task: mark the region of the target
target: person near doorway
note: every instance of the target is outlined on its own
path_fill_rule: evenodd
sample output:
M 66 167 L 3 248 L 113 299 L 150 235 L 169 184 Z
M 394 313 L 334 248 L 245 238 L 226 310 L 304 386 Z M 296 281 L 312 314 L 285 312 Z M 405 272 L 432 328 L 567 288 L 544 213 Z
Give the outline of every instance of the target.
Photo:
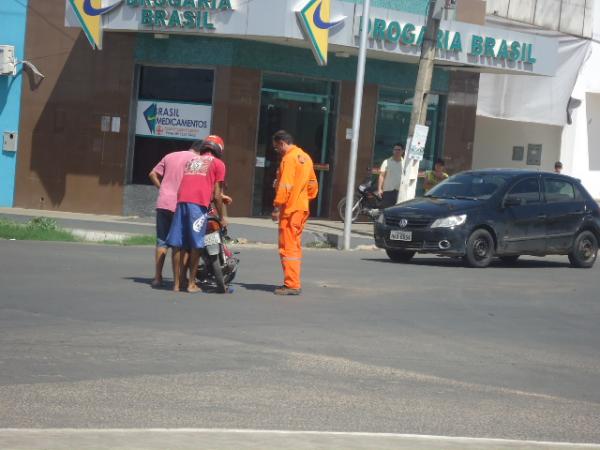
M 224 216 L 222 189 L 226 171 L 225 166 L 221 159 L 224 146 L 223 140 L 218 136 L 211 135 L 206 138 L 194 156 L 185 166 L 177 196 L 177 205 L 175 213 L 167 239 L 167 244 L 173 248 L 174 283 L 173 290 L 179 292 L 186 269 L 182 256 L 186 249 L 190 249 L 187 291 L 191 293 L 201 291 L 196 282 L 200 251 L 204 246 L 204 238 L 207 221 L 208 210 L 213 200 L 217 211 L 220 216 L 222 225 L 227 227 L 227 220 Z
M 282 157 L 278 172 L 278 177 L 276 183 L 276 194 L 273 205 L 272 219 L 279 222 L 279 251 L 284 277 L 284 285 L 274 290 L 275 295 L 300 295 L 301 289 L 302 236 L 304 227 L 309 215 L 309 201 L 316 198 L 318 193 L 318 184 L 313 165 L 313 161 L 307 153 L 293 143 L 293 138 L 286 130 L 280 130 L 273 135 L 272 140 L 273 147 Z
M 392 156 L 384 160 L 380 168 L 378 182 L 378 195 L 382 198 L 381 207 L 384 208 L 392 206 L 396 204 L 403 171 L 405 149 L 403 143 L 396 143 L 393 147 L 393 152 Z
M 167 154 L 151 171 L 149 174 L 150 181 L 159 189 L 156 205 L 156 235 L 157 237 L 155 255 L 155 274 L 151 285 L 155 288 L 161 287 L 163 283 L 163 279 L 162 275 L 165 259 L 168 252 L 168 247 L 166 241 L 175 211 L 177 204 L 177 194 L 183 174 L 185 166 L 190 160 L 194 158 L 202 145 L 202 141 L 195 141 L 188 150 L 178 151 Z
M 563 165 L 561 161 L 556 161 L 554 165 L 554 172 L 558 174 L 561 174 L 563 169 Z
M 424 172 L 424 191 L 427 192 L 432 188 L 449 177 L 449 176 L 445 171 L 445 163 L 443 159 L 439 158 L 435 160 L 434 170 L 429 170 Z

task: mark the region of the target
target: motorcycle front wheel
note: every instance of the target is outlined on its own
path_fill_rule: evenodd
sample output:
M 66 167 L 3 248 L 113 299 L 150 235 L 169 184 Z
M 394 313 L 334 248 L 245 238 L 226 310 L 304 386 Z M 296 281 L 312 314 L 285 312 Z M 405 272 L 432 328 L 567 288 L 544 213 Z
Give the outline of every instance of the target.
M 359 215 L 361 211 L 362 207 L 362 198 L 356 198 L 352 210 L 352 222 L 355 222 Z M 340 200 L 337 206 L 339 216 L 342 222 L 345 222 L 346 198 L 345 197 Z
M 226 293 L 226 288 L 219 255 L 209 255 L 209 259 L 211 264 L 217 290 L 217 292 L 222 293 Z

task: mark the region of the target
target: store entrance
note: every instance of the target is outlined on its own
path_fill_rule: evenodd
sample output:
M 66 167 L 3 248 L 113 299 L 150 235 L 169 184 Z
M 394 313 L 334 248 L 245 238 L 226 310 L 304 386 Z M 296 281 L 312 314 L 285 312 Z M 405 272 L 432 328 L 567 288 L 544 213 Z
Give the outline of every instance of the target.
M 309 153 L 314 162 L 320 187 L 318 198 L 311 203 L 311 215 L 319 217 L 328 213 L 330 196 L 330 163 L 333 159 L 334 128 L 335 120 L 335 85 L 331 82 L 276 75 L 265 75 L 261 95 L 261 103 L 258 140 L 254 182 L 253 215 L 263 216 L 271 214 L 275 191 L 273 186 L 280 158 L 273 148 L 271 138 L 276 131 L 283 129 L 292 134 L 296 144 Z

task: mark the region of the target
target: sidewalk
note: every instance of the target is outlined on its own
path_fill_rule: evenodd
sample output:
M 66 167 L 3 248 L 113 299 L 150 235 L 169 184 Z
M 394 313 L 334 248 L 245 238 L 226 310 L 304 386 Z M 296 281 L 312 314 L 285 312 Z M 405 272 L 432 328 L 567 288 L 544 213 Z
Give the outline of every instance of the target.
M 130 217 L 106 215 L 99 215 L 56 211 L 15 208 L 0 208 L 0 218 L 22 223 L 29 221 L 32 217 L 47 217 L 55 219 L 59 226 L 72 232 L 76 235 L 90 241 L 119 240 L 136 235 L 153 235 L 155 231 L 154 217 Z M 268 218 L 252 218 L 230 217 L 228 230 L 231 237 L 246 243 L 277 244 L 277 225 Z M 303 245 L 310 245 L 316 243 L 328 243 L 334 247 L 340 248 L 343 243 L 343 223 L 338 221 L 318 220 L 309 220 L 303 236 Z M 353 224 L 352 247 L 373 245 L 372 232 L 372 223 Z

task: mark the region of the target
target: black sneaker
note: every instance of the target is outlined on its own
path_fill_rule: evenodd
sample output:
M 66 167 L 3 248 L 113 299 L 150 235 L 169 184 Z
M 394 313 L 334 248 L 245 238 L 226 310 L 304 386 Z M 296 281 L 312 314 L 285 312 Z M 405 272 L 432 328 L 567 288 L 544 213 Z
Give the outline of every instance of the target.
M 275 295 L 300 295 L 301 291 L 301 289 L 295 289 L 289 288 L 285 286 L 282 286 L 275 289 L 274 292 Z

